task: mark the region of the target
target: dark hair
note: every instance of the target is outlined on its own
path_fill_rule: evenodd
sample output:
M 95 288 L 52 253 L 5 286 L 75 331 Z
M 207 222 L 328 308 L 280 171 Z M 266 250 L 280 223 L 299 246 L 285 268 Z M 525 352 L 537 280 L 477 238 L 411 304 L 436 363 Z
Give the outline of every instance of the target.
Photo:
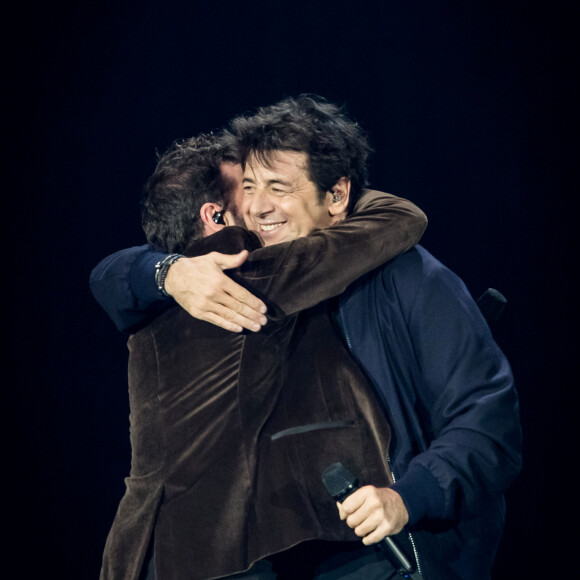
M 259 108 L 255 114 L 237 117 L 231 121 L 226 137 L 236 149 L 243 165 L 251 154 L 268 166 L 276 150 L 304 152 L 308 155 L 308 167 L 309 177 L 318 187 L 321 202 L 326 192 L 343 176 L 351 180 L 351 195 L 349 210 L 353 207 L 367 184 L 367 159 L 371 149 L 367 139 L 359 125 L 344 114 L 344 110 L 316 95 L 301 95 L 296 98 L 287 98 L 271 106 Z
M 163 155 L 159 156 L 156 168 L 145 184 L 141 199 L 142 226 L 146 234 L 149 244 L 163 251 L 171 253 L 181 253 L 194 241 L 203 236 L 203 224 L 200 219 L 200 209 L 204 203 L 215 202 L 227 205 L 226 197 L 228 185 L 220 173 L 220 164 L 224 161 L 237 162 L 235 155 L 222 141 L 221 135 L 210 133 L 183 140 L 175 141 Z

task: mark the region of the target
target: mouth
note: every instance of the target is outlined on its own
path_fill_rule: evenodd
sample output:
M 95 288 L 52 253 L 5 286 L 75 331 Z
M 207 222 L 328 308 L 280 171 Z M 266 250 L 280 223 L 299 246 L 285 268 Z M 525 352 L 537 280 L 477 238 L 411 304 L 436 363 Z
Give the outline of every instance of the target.
M 259 231 L 261 232 L 268 233 L 276 231 L 276 230 L 281 227 L 286 223 L 284 222 L 276 222 L 278 223 L 262 224 L 258 224 Z
M 265 246 L 280 242 L 284 240 L 284 232 L 288 231 L 284 227 L 287 223 L 285 220 L 280 222 L 268 223 L 255 223 L 254 227 L 256 232 L 259 236 Z

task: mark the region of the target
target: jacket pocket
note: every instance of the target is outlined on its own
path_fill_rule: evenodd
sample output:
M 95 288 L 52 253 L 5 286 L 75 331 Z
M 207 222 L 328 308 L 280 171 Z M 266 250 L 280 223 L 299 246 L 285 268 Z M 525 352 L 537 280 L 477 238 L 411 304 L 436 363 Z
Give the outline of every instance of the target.
M 354 427 L 356 421 L 352 420 L 342 420 L 340 421 L 322 422 L 309 424 L 288 428 L 271 435 L 271 440 L 274 441 L 284 437 L 322 430 L 331 429 Z

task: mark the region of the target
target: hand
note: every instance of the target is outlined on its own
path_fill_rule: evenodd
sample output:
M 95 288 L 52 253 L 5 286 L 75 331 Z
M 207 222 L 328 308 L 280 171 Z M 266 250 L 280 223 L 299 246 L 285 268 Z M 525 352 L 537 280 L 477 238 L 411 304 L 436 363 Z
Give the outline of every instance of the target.
M 214 252 L 194 258 L 181 258 L 170 266 L 165 281 L 165 291 L 174 298 L 178 304 L 194 317 L 206 321 L 233 332 L 240 332 L 244 329 L 257 332 L 268 322 L 264 315 L 266 308 L 264 303 L 223 273 L 223 270 L 239 267 L 247 258 L 249 252 L 245 250 L 237 254 L 231 255 Z
M 409 519 L 408 513 L 401 496 L 390 488 L 379 488 L 372 486 L 364 486 L 346 498 L 342 504 L 338 504 L 340 519 L 346 521 L 347 525 L 353 529 L 356 535 L 363 538 L 362 542 L 366 545 L 377 543 L 386 537 L 400 532 Z

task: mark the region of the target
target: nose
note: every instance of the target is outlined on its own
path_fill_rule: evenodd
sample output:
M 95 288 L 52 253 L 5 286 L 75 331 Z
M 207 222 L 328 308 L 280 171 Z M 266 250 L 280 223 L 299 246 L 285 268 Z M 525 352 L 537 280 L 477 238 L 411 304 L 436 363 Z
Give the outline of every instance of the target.
M 274 211 L 275 205 L 271 197 L 264 188 L 257 187 L 250 200 L 249 211 L 252 216 L 259 218 L 267 215 Z

